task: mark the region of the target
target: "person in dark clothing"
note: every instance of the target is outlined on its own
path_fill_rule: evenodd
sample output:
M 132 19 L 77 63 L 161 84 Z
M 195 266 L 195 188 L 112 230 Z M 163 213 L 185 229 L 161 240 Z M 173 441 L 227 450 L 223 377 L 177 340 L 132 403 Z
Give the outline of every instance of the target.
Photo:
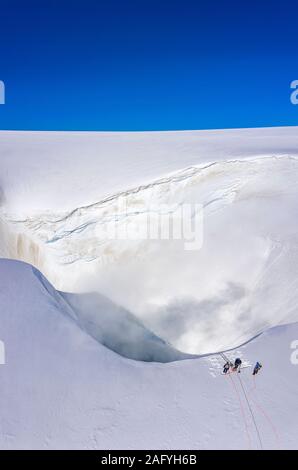
M 240 369 L 242 362 L 240 358 L 236 358 L 234 368 L 233 370 L 235 371 L 239 370 L 237 371 L 240 372 Z
M 253 371 L 253 375 L 256 375 L 262 367 L 262 364 L 258 362 L 257 362 L 255 366 Z
M 229 371 L 230 367 L 230 362 L 227 361 L 224 366 L 223 371 L 224 375 L 225 374 Z

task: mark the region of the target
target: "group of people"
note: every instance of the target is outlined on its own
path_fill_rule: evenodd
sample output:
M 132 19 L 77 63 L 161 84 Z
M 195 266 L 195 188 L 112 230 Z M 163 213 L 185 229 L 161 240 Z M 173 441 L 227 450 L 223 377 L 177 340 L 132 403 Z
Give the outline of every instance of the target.
M 223 373 L 226 374 L 227 374 L 230 369 L 234 372 L 237 371 L 240 373 L 240 370 L 242 362 L 240 358 L 236 358 L 234 365 L 232 362 L 228 361 L 225 364 L 223 369 Z M 255 366 L 253 371 L 253 375 L 256 375 L 262 367 L 262 364 L 258 362 L 257 362 Z

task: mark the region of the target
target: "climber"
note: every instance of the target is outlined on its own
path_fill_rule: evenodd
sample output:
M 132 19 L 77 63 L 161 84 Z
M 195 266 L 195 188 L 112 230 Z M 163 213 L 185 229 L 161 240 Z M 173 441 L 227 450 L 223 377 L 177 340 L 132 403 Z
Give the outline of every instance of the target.
M 227 361 L 224 366 L 223 369 L 223 373 L 226 374 L 229 370 L 232 364 L 228 361 Z
M 240 374 L 240 369 L 242 362 L 240 358 L 236 358 L 233 370 L 235 371 L 239 370 L 238 371 Z
M 253 375 L 256 375 L 262 367 L 262 364 L 258 362 L 257 362 L 255 366 L 253 371 Z

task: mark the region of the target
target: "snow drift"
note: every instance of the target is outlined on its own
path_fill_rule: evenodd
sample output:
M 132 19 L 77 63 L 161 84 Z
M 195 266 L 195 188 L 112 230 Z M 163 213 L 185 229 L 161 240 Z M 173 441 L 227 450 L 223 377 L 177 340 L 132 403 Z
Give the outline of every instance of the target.
M 79 327 L 69 314 L 67 306 L 58 292 L 31 266 L 16 261 L 0 260 L 0 276 L 1 282 L 0 299 L 1 337 L 6 349 L 6 365 L 0 365 L 1 387 L 1 410 L 0 449 L 139 449 L 188 449 L 297 448 L 298 414 L 297 394 L 298 380 L 297 367 L 291 363 L 291 342 L 298 337 L 298 324 L 273 328 L 237 350 L 227 352 L 230 359 L 240 356 L 247 366 L 261 359 L 264 367 L 254 381 L 249 367 L 242 370 L 241 378 L 257 425 L 256 429 L 237 374 L 226 376 L 221 375 L 223 361 L 220 354 L 167 364 L 143 363 L 125 359 L 104 347 Z
M 236 346 L 271 326 L 298 320 L 297 307 L 298 252 L 297 223 L 298 177 L 298 134 L 295 128 L 226 131 L 150 133 L 0 133 L 2 203 L 0 233 L 1 241 L 0 256 L 28 261 L 41 270 L 57 289 L 77 293 L 94 292 L 133 314 L 150 330 L 177 349 L 186 353 L 201 354 Z M 111 227 L 125 223 L 137 226 L 152 206 L 166 205 L 172 209 L 199 202 L 204 208 L 204 238 L 200 251 L 185 252 L 182 241 L 120 241 L 109 238 Z M 118 199 L 125 199 L 128 212 L 119 218 Z
M 151 133 L 72 133 L 0 132 L 0 340 L 5 348 L 5 365 L 0 365 L 0 448 L 5 449 L 108 449 L 124 448 L 187 449 L 297 448 L 297 365 L 291 359 L 298 335 L 297 283 L 298 249 L 297 205 L 298 187 L 298 128 L 220 131 Z M 183 205 L 198 203 L 204 207 L 204 235 L 202 249 L 186 252 L 183 240 L 115 240 L 109 236 L 112 226 L 128 223 L 136 228 L 153 207 L 165 205 L 171 213 Z M 224 359 L 242 357 L 244 367 L 241 374 L 221 375 Z M 258 359 L 264 366 L 257 377 L 252 376 L 252 367 Z M 128 210 L 124 215 L 117 212 L 118 199 L 125 200 Z

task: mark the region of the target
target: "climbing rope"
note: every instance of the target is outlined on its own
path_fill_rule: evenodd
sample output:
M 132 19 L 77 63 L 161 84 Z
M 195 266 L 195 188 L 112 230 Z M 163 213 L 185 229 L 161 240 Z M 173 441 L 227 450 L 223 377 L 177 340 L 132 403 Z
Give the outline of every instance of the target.
M 230 377 L 232 387 L 233 387 L 235 394 L 238 400 L 244 425 L 245 430 L 249 449 L 252 449 L 252 444 L 250 435 L 247 422 L 244 408 L 242 402 L 240 394 L 233 379 L 232 380 L 231 372 L 227 372 L 226 375 Z M 224 353 L 219 353 L 219 354 L 223 359 L 225 361 L 229 363 L 231 362 Z
M 261 450 L 263 450 L 263 446 L 262 441 L 258 427 L 255 419 L 254 414 L 247 396 L 242 380 L 239 374 L 237 374 L 239 380 L 245 397 L 248 407 L 250 411 L 255 428 L 257 433 L 260 445 Z
M 239 374 L 237 374 L 238 379 L 239 381 L 244 395 L 254 424 L 258 438 L 260 445 L 261 450 L 263 450 L 263 446 L 261 437 L 255 418 L 253 411 L 248 398 L 243 384 L 241 378 Z M 222 358 L 227 362 L 231 362 L 228 358 L 224 353 L 219 353 Z M 244 416 L 246 431 L 249 437 L 245 415 L 242 410 L 242 415 Z M 232 379 L 232 377 L 230 377 L 232 381 L 235 389 L 238 395 L 238 392 L 233 380 Z M 242 404 L 241 400 L 240 399 L 239 402 L 242 409 Z M 239 400 L 239 395 L 238 398 Z
M 256 385 L 255 376 L 254 377 L 254 386 L 249 392 L 250 399 L 251 399 L 259 410 L 261 412 L 271 428 L 273 433 L 275 437 L 278 448 L 281 448 L 281 442 L 279 434 L 275 426 L 270 417 L 266 412 L 260 405 L 256 399 L 253 395 L 253 393 L 256 389 Z
M 229 377 L 230 379 L 236 395 L 238 399 L 242 416 L 243 421 L 244 423 L 247 439 L 249 447 L 249 449 L 252 449 L 252 444 L 247 422 L 244 409 L 242 402 L 241 397 L 234 381 L 231 375 L 229 375 Z

